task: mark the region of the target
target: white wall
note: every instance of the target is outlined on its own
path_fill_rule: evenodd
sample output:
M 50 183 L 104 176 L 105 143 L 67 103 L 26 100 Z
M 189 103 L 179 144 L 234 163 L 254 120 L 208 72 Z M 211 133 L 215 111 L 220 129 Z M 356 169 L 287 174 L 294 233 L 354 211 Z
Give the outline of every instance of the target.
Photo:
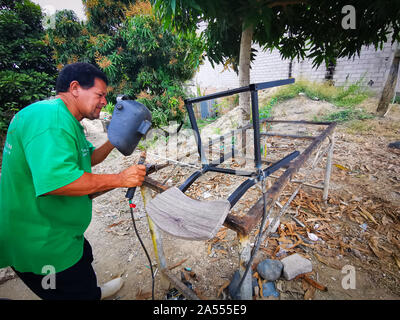
M 384 45 L 383 50 L 376 51 L 373 46 L 363 48 L 360 53 L 361 56 L 350 59 L 344 58 L 338 59 L 333 76 L 333 80 L 336 85 L 340 86 L 345 84 L 347 79 L 348 83 L 355 83 L 364 75 L 364 85 L 368 87 L 377 94 L 381 92 L 385 83 L 393 57 L 395 48 L 395 43 L 392 47 L 389 41 Z M 251 83 L 255 83 L 283 79 L 288 78 L 289 66 L 289 60 L 282 60 L 278 51 L 276 50 L 264 52 L 259 47 L 254 46 L 258 51 L 250 73 Z M 224 71 L 222 66 L 218 65 L 213 69 L 210 63 L 207 60 L 200 68 L 193 79 L 194 85 L 199 85 L 202 90 L 207 90 L 208 93 L 239 87 L 239 82 L 238 77 L 234 71 Z M 312 61 L 306 60 L 298 62 L 294 60 L 292 66 L 292 76 L 295 78 L 303 78 L 313 81 L 323 81 L 326 73 L 325 63 L 316 69 L 312 67 Z M 400 73 L 399 75 L 396 91 L 400 91 Z

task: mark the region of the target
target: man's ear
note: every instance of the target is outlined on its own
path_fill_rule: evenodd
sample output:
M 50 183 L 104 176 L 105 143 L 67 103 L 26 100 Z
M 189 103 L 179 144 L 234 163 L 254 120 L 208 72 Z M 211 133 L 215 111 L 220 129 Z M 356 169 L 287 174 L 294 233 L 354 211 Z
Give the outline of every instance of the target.
M 78 97 L 79 95 L 80 87 L 81 89 L 80 85 L 78 81 L 75 80 L 70 83 L 69 91 L 74 97 Z

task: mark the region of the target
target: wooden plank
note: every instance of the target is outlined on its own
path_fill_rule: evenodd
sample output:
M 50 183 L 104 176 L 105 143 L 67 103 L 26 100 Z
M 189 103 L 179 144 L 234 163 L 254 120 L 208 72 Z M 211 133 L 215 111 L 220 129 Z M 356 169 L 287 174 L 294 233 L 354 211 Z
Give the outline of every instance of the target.
M 155 224 L 162 230 L 176 237 L 191 240 L 207 240 L 213 238 L 218 231 L 222 226 L 222 224 L 230 210 L 230 204 L 227 200 L 207 201 L 200 201 L 192 199 L 186 195 L 176 187 L 171 187 L 170 189 L 158 195 L 146 205 L 146 209 L 147 213 L 152 219 Z

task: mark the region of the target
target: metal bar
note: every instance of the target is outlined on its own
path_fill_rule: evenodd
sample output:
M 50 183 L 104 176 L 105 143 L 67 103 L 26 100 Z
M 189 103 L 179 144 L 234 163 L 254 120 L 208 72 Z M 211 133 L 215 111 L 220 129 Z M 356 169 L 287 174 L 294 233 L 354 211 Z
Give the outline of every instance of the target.
M 214 167 L 210 167 L 208 171 L 215 172 L 230 174 L 239 176 L 243 176 L 250 177 L 255 175 L 255 172 L 245 171 L 233 169 L 224 168 Z
M 196 179 L 197 179 L 207 171 L 201 170 L 203 171 L 197 171 L 192 174 L 179 188 L 183 193 L 193 184 Z
M 206 165 L 207 163 L 202 144 L 200 134 L 192 105 L 191 103 L 188 103 L 185 105 L 188 112 L 189 118 L 192 128 L 194 131 L 194 133 L 198 149 L 198 151 L 202 165 Z
M 202 97 L 198 97 L 189 99 L 186 99 L 185 102 L 192 103 L 196 103 L 208 100 L 215 99 L 227 96 L 236 94 L 253 90 L 260 90 L 264 89 L 283 85 L 290 84 L 295 82 L 295 81 L 294 77 L 290 79 L 277 80 L 273 81 L 254 84 L 250 84 L 249 86 L 245 86 L 220 92 L 213 94 L 207 95 Z
M 295 82 L 295 80 L 294 78 L 290 78 L 288 79 L 278 80 L 267 82 L 260 83 L 254 84 L 254 90 L 263 90 L 263 89 L 275 87 L 284 85 L 291 84 Z M 251 84 L 250 86 L 252 86 Z
M 240 93 L 250 91 L 250 86 L 243 86 L 245 87 L 241 87 L 229 90 L 223 91 L 217 93 L 211 94 L 205 96 L 193 98 L 185 100 L 185 102 L 192 103 L 196 103 L 208 100 L 215 99 Z
M 249 179 L 245 181 L 228 197 L 228 201 L 230 202 L 232 208 L 247 191 L 250 188 L 256 184 L 257 180 L 253 178 L 254 179 Z M 292 160 L 299 155 L 299 151 L 295 151 L 273 164 L 267 168 L 263 170 L 265 176 L 268 176 L 279 169 L 283 166 L 286 165 Z
M 324 182 L 323 197 L 324 202 L 326 203 L 328 198 L 329 187 L 331 172 L 332 165 L 332 161 L 334 146 L 335 139 L 334 134 L 332 134 L 331 139 L 330 145 L 328 153 L 326 166 Z
M 231 152 L 227 152 L 229 153 L 226 153 L 219 159 L 213 161 L 207 166 L 211 167 L 215 167 L 219 165 L 231 157 Z
M 233 129 L 231 132 L 231 158 L 233 162 L 235 158 L 235 133 Z
M 255 166 L 257 170 L 261 169 L 261 165 L 262 165 L 261 161 L 260 140 L 260 133 L 259 116 L 258 99 L 258 95 L 257 91 L 253 90 L 251 92 L 251 96 L 252 118 L 253 127 L 254 133 L 253 131 L 254 139 L 254 156 Z
M 261 132 L 260 135 L 263 136 L 272 136 L 285 138 L 302 139 L 307 139 L 312 140 L 316 138 L 314 136 L 310 136 L 300 135 L 302 136 L 296 135 L 285 134 L 270 132 Z
M 335 122 L 317 122 L 311 121 L 293 120 L 274 120 L 266 118 L 265 121 L 265 122 L 272 123 L 284 123 L 301 124 L 319 125 L 330 125 L 334 123 Z
M 273 164 L 267 168 L 263 170 L 266 177 L 267 176 L 268 176 L 282 167 L 289 164 L 290 161 L 297 157 L 300 153 L 299 151 L 295 151 L 290 154 L 286 156 L 280 160 Z
M 231 210 L 233 207 L 239 200 L 247 191 L 250 188 L 256 184 L 256 179 L 249 179 L 240 184 L 240 186 L 228 197 L 227 201 L 228 200 L 231 206 Z
M 219 139 L 220 137 L 220 161 L 221 159 L 220 163 L 224 162 L 225 160 L 224 154 L 225 150 L 225 141 L 224 136 L 220 136 Z

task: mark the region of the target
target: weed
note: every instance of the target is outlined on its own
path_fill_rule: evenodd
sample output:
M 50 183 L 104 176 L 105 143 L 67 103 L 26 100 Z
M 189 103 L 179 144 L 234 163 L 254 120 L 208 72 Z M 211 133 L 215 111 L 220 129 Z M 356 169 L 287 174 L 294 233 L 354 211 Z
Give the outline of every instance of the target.
M 341 123 L 350 121 L 355 120 L 362 120 L 371 119 L 375 117 L 364 110 L 362 109 L 346 108 L 346 109 L 335 112 L 332 113 L 324 116 L 319 119 L 315 117 L 316 120 L 328 121 L 332 121 Z
M 339 87 L 335 87 L 328 83 L 316 83 L 301 79 L 293 84 L 281 88 L 271 97 L 274 98 L 279 102 L 295 97 L 300 93 L 304 93 L 308 98 L 321 100 L 329 102 L 339 107 L 353 107 L 369 97 L 370 93 L 362 87 L 363 78 L 348 86 L 346 85 Z

